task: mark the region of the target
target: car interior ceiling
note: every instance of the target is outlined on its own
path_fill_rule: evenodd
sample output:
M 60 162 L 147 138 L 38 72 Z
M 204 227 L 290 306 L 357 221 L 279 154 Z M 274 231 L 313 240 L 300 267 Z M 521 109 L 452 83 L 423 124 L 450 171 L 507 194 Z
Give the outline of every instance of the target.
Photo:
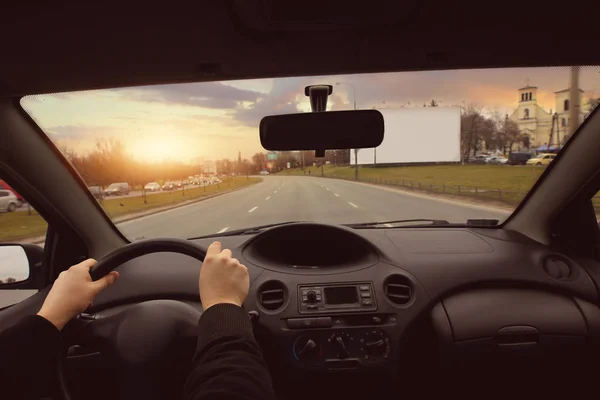
M 600 156 L 600 116 L 597 109 L 566 145 L 505 224 L 490 228 L 456 227 L 358 230 L 316 223 L 289 224 L 246 235 L 219 238 L 249 270 L 251 286 L 244 308 L 261 316 L 252 320 L 280 398 L 427 395 L 460 393 L 484 387 L 495 390 L 535 390 L 538 397 L 564 390 L 585 392 L 595 387 L 594 368 L 600 354 L 600 233 L 590 198 L 600 189 Z M 0 326 L 8 326 L 23 316 L 37 312 L 55 276 L 84 257 L 102 258 L 130 243 L 110 220 L 72 166 L 19 105 L 21 95 L 154 84 L 322 74 L 518 66 L 598 65 L 594 14 L 564 9 L 564 19 L 577 18 L 577 42 L 547 23 L 556 12 L 552 7 L 536 8 L 534 3 L 518 3 L 523 14 L 535 9 L 536 20 L 513 30 L 514 7 L 503 6 L 482 18 L 480 6 L 457 10 L 456 4 L 441 1 L 371 2 L 357 6 L 334 0 L 330 6 L 312 1 L 278 7 L 270 0 L 230 1 L 175 7 L 120 4 L 118 12 L 108 5 L 45 3 L 12 3 L 12 18 L 0 24 L 0 36 L 15 38 L 4 42 L 0 70 L 0 176 L 25 196 L 50 225 L 42 257 L 43 273 L 34 280 L 39 293 L 0 312 Z M 197 294 L 198 253 L 180 241 L 164 239 L 141 244 L 138 252 L 111 259 L 122 276 L 118 284 L 99 296 L 90 310 L 97 320 L 79 322 L 88 328 L 64 332 L 66 343 L 82 347 L 65 357 L 57 371 L 56 386 L 47 390 L 57 398 L 103 398 L 120 390 L 119 373 L 136 383 L 157 385 L 156 397 L 178 394 L 196 343 L 190 331 L 173 333 L 182 322 L 179 311 L 185 310 L 197 320 L 202 311 Z M 121 363 L 80 333 L 108 335 L 102 325 L 122 330 L 115 347 L 132 349 L 160 368 L 141 377 L 135 366 Z M 305 292 L 328 292 L 344 298 L 344 288 L 371 293 L 376 302 L 351 309 L 306 309 L 301 300 Z M 350 361 L 334 355 L 325 361 L 311 352 L 298 356 L 309 340 L 322 344 L 335 337 L 377 343 L 377 349 L 352 348 L 358 355 Z M 353 250 L 324 262 L 322 243 L 335 243 L 336 251 Z M 534 47 L 515 45 L 531 32 L 546 39 Z M 291 270 L 295 256 L 317 269 Z M 310 20 L 310 7 L 321 8 L 326 22 Z M 151 349 L 138 337 L 162 337 Z M 204 250 L 215 238 L 189 241 Z M 331 13 L 341 8 L 348 11 L 341 19 Z M 556 262 L 568 272 L 554 274 Z M 273 294 L 275 303 L 263 300 Z

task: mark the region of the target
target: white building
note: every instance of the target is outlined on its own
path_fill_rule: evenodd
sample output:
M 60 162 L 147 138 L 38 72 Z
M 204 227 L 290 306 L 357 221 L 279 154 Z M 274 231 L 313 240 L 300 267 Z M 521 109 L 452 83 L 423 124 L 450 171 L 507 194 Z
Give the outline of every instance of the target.
M 516 122 L 522 134 L 529 136 L 530 148 L 535 148 L 549 144 L 553 121 L 555 125 L 551 145 L 562 144 L 568 139 L 567 134 L 569 131 L 570 89 L 566 89 L 555 92 L 555 104 L 556 106 L 553 120 L 553 109 L 547 111 L 538 104 L 537 87 L 528 85 L 518 90 L 518 105 L 509 118 Z M 585 91 L 579 90 L 580 96 L 579 103 L 582 104 L 582 95 Z M 581 113 L 580 121 L 583 121 L 584 113 Z M 558 123 L 554 122 L 557 117 Z M 527 150 L 525 149 L 515 149 L 518 150 Z
M 565 89 L 560 91 L 555 92 L 556 107 L 555 109 L 558 116 L 559 126 L 560 131 L 562 131 L 561 138 L 561 143 L 562 141 L 563 134 L 567 134 L 570 130 L 569 131 L 570 121 L 570 89 Z M 584 107 L 583 106 L 582 98 L 584 91 L 579 88 L 579 102 L 581 111 Z M 579 123 L 580 123 L 584 120 L 585 114 L 584 112 L 580 112 Z
M 202 173 L 207 174 L 213 174 L 217 172 L 216 161 L 210 160 L 201 160 L 200 164 Z

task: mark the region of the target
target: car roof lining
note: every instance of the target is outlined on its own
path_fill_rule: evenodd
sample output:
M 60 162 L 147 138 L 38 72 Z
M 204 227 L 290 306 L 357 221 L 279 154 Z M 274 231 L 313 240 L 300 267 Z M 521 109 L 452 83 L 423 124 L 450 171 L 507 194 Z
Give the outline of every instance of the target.
M 589 50 L 596 47 L 595 12 L 581 13 L 579 8 L 561 10 L 562 30 L 547 22 L 556 18 L 556 11 L 550 7 L 537 7 L 535 2 L 518 3 L 519 16 L 535 12 L 536 18 L 514 25 L 515 11 L 508 3 L 496 8 L 492 14 L 479 7 L 457 7 L 454 3 L 438 0 L 405 2 L 381 1 L 361 3 L 365 9 L 354 10 L 352 22 L 343 27 L 324 18 L 317 23 L 306 21 L 273 21 L 272 12 L 263 12 L 267 17 L 252 19 L 250 9 L 269 6 L 270 0 L 206 2 L 167 7 L 163 4 L 137 3 L 119 4 L 118 12 L 109 4 L 69 4 L 60 1 L 44 6 L 11 3 L 5 13 L 12 18 L 0 24 L 0 37 L 11 39 L 3 41 L 3 61 L 0 65 L 0 97 L 15 97 L 31 94 L 182 82 L 198 82 L 258 78 L 426 70 L 509 67 L 583 65 L 600 64 L 598 55 Z M 354 17 L 360 13 L 371 15 L 375 25 L 361 26 Z M 570 20 L 577 24 L 577 41 L 565 34 Z M 383 3 L 399 10 L 390 21 L 389 13 Z M 348 2 L 330 0 L 342 10 L 349 8 Z M 316 6 L 312 16 L 320 15 Z

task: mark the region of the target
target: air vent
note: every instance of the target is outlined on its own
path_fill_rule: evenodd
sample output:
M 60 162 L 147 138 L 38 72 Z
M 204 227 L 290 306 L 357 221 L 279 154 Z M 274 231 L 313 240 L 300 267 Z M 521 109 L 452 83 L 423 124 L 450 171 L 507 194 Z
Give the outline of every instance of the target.
M 552 278 L 562 280 L 568 280 L 571 276 L 571 269 L 568 263 L 563 259 L 555 256 L 551 256 L 544 261 L 543 267 L 547 274 L 551 276 Z
M 286 301 L 287 293 L 285 286 L 281 282 L 277 281 L 269 281 L 261 286 L 259 290 L 259 301 L 262 307 L 267 310 L 274 311 L 282 307 Z
M 412 285 L 409 279 L 403 276 L 399 275 L 395 275 L 388 278 L 385 283 L 384 286 L 386 297 L 392 302 L 399 305 L 403 305 L 408 303 L 411 299 L 412 295 Z

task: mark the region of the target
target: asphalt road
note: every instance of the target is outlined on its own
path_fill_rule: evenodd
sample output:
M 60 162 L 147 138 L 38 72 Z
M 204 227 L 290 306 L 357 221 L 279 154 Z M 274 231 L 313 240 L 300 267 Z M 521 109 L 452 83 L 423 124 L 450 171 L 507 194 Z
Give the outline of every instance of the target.
M 311 221 L 336 224 L 420 218 L 442 219 L 463 224 L 469 218 L 492 218 L 505 219 L 510 213 L 480 205 L 473 205 L 411 193 L 402 192 L 398 190 L 347 181 L 315 177 L 293 176 L 265 176 L 264 182 L 227 194 L 193 204 L 118 224 L 123 233 L 132 240 L 156 237 L 171 237 L 188 238 L 260 225 L 289 221 Z

